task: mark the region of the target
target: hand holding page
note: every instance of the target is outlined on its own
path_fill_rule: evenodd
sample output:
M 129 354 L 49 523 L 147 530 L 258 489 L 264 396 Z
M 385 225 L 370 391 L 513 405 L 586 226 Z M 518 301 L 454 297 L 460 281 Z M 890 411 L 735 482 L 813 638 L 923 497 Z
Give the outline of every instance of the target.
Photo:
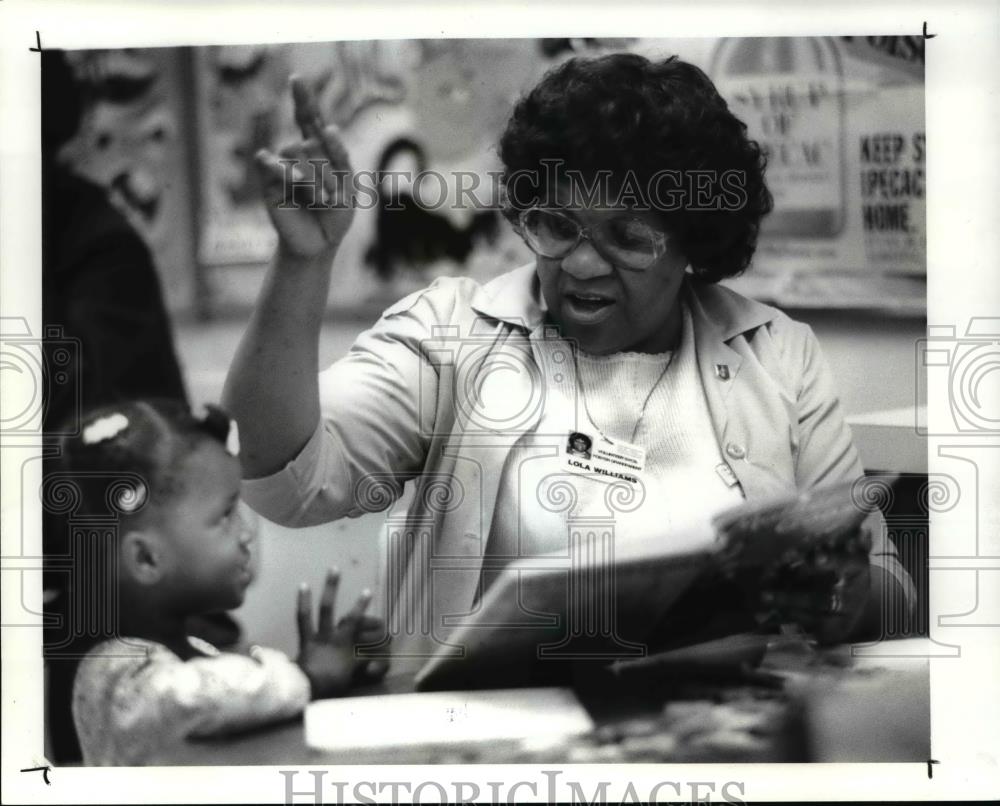
M 868 553 L 867 541 L 860 528 L 869 510 L 851 496 L 851 485 L 839 485 L 738 507 L 721 514 L 714 522 L 715 534 L 668 534 L 659 546 L 623 546 L 621 553 L 595 530 L 571 543 L 569 553 L 521 559 L 506 566 L 471 614 L 444 617 L 446 626 L 456 627 L 448 637 L 448 650 L 432 657 L 416 678 L 418 690 L 480 688 L 562 682 L 570 677 L 572 661 L 595 661 L 605 663 L 641 658 L 669 644 L 695 644 L 719 634 L 703 635 L 712 614 L 701 607 L 732 608 L 752 613 L 765 586 L 790 574 L 819 589 L 825 584 L 823 573 L 835 573 L 836 563 L 824 564 L 822 553 L 857 555 Z M 702 595 L 690 614 L 674 620 L 679 598 L 698 589 Z M 676 635 L 663 635 L 664 625 L 684 625 L 696 628 Z M 729 633 L 746 630 L 745 619 L 732 619 Z M 675 545 L 698 547 L 679 553 L 670 549 Z
M 777 561 L 793 562 L 806 552 L 819 549 L 852 553 L 867 550 L 859 529 L 873 507 L 852 495 L 853 484 L 842 484 L 812 490 L 755 504 L 745 504 L 721 513 L 712 521 L 724 546 L 719 558 L 720 566 L 724 571 L 751 570 L 772 566 Z
M 646 656 L 647 631 L 710 564 L 710 551 L 654 556 L 647 553 L 616 556 L 610 544 L 592 533 L 562 555 L 547 555 L 511 562 L 492 584 L 474 612 L 450 620 L 455 629 L 448 637 L 449 648 L 462 647 L 462 657 L 448 657 L 453 651 L 439 653 L 428 662 L 415 679 L 419 690 L 526 685 L 566 681 L 573 661 L 607 661 Z
M 863 524 L 873 506 L 856 495 L 852 484 L 845 484 L 807 491 L 789 498 L 724 512 L 714 521 L 724 546 L 717 560 L 722 579 L 738 588 L 759 625 L 794 624 L 824 644 L 844 641 L 868 600 L 870 536 Z

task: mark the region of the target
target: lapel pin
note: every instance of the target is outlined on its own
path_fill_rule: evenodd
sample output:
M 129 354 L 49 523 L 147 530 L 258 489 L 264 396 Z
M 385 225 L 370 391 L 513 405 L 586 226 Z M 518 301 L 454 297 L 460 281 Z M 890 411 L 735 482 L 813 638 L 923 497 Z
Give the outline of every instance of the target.
M 730 370 L 728 364 L 715 364 L 715 371 L 718 378 L 725 381 L 730 379 Z

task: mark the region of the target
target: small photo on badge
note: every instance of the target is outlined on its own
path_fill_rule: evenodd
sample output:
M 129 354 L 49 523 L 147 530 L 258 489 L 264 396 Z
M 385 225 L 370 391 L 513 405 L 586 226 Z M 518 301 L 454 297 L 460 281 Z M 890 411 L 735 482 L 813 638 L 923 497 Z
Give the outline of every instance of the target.
M 593 442 L 591 437 L 585 434 L 578 432 L 571 432 L 568 437 L 566 449 L 566 453 L 571 456 L 579 457 L 587 460 L 591 459 L 591 451 Z

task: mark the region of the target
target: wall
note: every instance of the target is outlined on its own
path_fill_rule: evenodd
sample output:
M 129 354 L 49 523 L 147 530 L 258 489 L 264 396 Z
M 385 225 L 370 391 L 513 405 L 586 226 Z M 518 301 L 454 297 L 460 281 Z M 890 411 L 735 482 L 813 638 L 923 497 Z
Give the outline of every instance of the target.
M 819 339 L 839 387 L 846 414 L 849 415 L 915 405 L 917 390 L 915 370 L 916 341 L 926 335 L 926 321 L 920 318 L 883 316 L 849 311 L 814 311 L 788 311 L 792 317 L 810 324 Z
M 185 48 L 73 51 L 70 58 L 90 96 L 80 133 L 63 154 L 77 169 L 105 188 L 151 245 L 172 312 L 208 315 L 249 307 L 260 285 L 259 267 L 273 250 L 274 238 L 261 205 L 253 156 L 260 147 L 275 149 L 297 135 L 285 82 L 295 72 L 313 87 L 325 118 L 338 124 L 361 182 L 361 207 L 341 250 L 339 304 L 355 306 L 397 298 L 440 274 L 463 274 L 481 279 L 497 274 L 521 244 L 499 221 L 491 172 L 498 167 L 495 143 L 514 100 L 547 70 L 572 55 L 628 50 L 657 59 L 676 53 L 710 73 L 724 97 L 768 154 L 768 180 L 776 208 L 764 223 L 754 270 L 745 280 L 743 291 L 787 306 L 880 309 L 919 315 L 925 294 L 923 41 L 918 37 L 732 38 L 728 39 L 568 39 L 402 40 Z M 377 183 L 368 171 L 437 171 L 443 178 L 414 186 Z M 479 181 L 472 205 L 459 186 L 472 176 Z

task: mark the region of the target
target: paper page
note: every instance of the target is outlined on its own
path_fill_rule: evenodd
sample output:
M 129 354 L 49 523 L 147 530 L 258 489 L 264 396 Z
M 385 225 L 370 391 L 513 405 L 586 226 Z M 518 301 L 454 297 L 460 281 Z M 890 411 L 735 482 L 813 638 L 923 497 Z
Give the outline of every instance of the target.
M 365 696 L 322 700 L 311 703 L 305 711 L 305 740 L 310 747 L 326 750 L 350 750 L 435 744 L 461 744 L 479 741 L 516 740 L 542 736 L 555 737 L 580 735 L 593 729 L 593 723 L 571 690 L 566 688 L 526 688 L 476 692 L 471 691 Z

